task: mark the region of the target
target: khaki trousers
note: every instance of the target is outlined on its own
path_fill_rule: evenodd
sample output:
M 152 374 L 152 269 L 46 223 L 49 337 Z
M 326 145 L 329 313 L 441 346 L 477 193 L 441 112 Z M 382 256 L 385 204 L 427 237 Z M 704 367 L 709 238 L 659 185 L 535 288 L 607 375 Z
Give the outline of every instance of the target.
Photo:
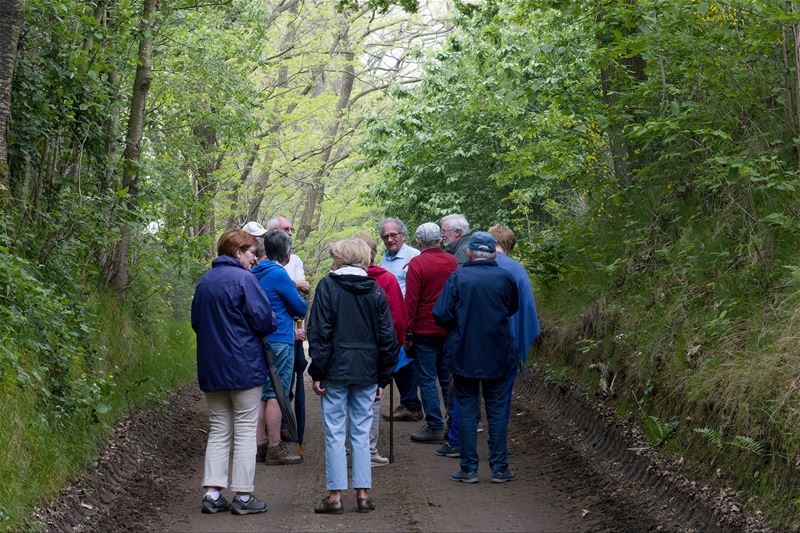
M 256 431 L 261 393 L 261 386 L 248 389 L 235 391 L 205 392 L 208 410 L 210 427 L 204 464 L 203 487 L 228 487 L 230 452 L 233 444 L 233 455 L 230 488 L 233 492 L 250 493 L 254 490 L 256 455 Z

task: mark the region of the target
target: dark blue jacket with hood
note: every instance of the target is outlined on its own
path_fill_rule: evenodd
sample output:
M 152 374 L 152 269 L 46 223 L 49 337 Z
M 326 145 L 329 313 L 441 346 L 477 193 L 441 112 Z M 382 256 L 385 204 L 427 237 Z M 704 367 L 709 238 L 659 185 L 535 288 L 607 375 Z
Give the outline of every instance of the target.
M 266 370 L 262 338 L 276 329 L 275 318 L 268 300 L 255 277 L 243 267 L 237 259 L 224 255 L 216 258 L 212 263 L 212 268 L 204 274 L 196 288 L 191 308 L 191 322 L 197 337 L 197 362 L 199 387 L 206 392 L 241 390 L 259 386 L 265 382 Z

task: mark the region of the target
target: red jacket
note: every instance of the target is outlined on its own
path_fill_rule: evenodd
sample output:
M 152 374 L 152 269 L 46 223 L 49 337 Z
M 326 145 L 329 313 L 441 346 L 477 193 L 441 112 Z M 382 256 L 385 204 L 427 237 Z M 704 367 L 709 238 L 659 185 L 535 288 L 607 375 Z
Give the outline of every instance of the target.
M 397 336 L 398 347 L 404 344 L 405 340 L 408 318 L 406 309 L 401 289 L 394 275 L 387 270 L 381 267 L 372 265 L 368 268 L 367 274 L 375 280 L 376 284 L 382 288 L 386 294 L 388 306 L 391 314 L 395 332 Z
M 445 283 L 451 274 L 457 270 L 458 264 L 454 256 L 438 248 L 431 248 L 422 251 L 420 255 L 411 259 L 407 270 L 405 299 L 408 317 L 408 329 L 419 335 L 442 337 L 447 336 L 447 331 L 436 324 L 432 314 L 433 307 Z

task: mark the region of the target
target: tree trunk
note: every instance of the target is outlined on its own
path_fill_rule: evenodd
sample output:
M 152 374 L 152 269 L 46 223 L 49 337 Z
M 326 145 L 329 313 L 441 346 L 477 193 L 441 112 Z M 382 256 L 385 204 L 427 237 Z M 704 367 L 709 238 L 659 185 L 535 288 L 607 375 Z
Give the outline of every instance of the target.
M 626 110 L 619 103 L 619 94 L 623 93 L 629 84 L 623 80 L 630 79 L 640 82 L 645 80 L 645 62 L 641 55 L 631 57 L 616 58 L 600 70 L 600 78 L 603 102 L 608 109 L 609 122 L 608 129 L 609 145 L 616 179 L 623 187 L 631 184 L 631 159 L 632 151 L 624 134 Z M 600 49 L 640 31 L 632 22 L 621 28 L 622 35 L 620 36 L 605 28 L 608 16 L 608 8 L 618 0 L 604 0 L 598 4 L 596 17 L 598 30 L 596 36 Z M 635 0 L 621 0 L 624 8 L 635 9 Z
M 330 169 L 331 156 L 343 117 L 348 108 L 355 80 L 355 68 L 353 62 L 355 55 L 350 45 L 348 32 L 350 25 L 346 25 L 340 36 L 339 42 L 345 62 L 340 83 L 339 97 L 337 100 L 333 122 L 326 133 L 325 145 L 319 170 L 312 177 L 304 208 L 300 218 L 300 224 L 298 230 L 297 239 L 302 240 L 308 237 L 312 231 L 318 227 L 320 218 L 319 207 L 323 200 L 325 191 L 324 178 L 328 173 Z
M 152 80 L 152 51 L 153 41 L 152 36 L 155 26 L 155 18 L 159 5 L 159 0 L 144 0 L 143 14 L 140 24 L 141 38 L 138 50 L 138 61 L 134 81 L 130 112 L 123 155 L 123 168 L 122 185 L 127 188 L 126 210 L 129 214 L 136 210 L 137 191 L 141 143 L 144 129 L 146 99 Z M 128 263 L 131 235 L 131 221 L 127 220 L 117 245 L 113 281 L 118 294 L 122 294 L 127 288 L 129 282 Z
M 8 152 L 7 137 L 11 116 L 12 88 L 13 75 L 15 67 L 19 40 L 23 23 L 23 0 L 1 0 L 0 5 L 0 203 L 9 197 L 10 191 L 10 171 L 8 161 Z

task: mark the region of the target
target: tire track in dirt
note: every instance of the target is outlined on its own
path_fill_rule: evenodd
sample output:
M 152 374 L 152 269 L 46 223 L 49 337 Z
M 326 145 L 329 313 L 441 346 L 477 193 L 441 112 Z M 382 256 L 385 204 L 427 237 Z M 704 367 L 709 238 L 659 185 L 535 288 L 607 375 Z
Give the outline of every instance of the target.
M 306 381 L 308 415 L 304 464 L 291 466 L 257 465 L 255 494 L 271 506 L 268 514 L 240 517 L 227 514 L 203 515 L 199 512 L 203 459 L 207 427 L 204 396 L 192 385 L 171 394 L 167 405 L 139 413 L 118 426 L 113 440 L 103 449 L 97 466 L 85 479 L 67 486 L 51 507 L 38 513 L 49 531 L 101 532 L 110 531 L 261 531 L 284 530 L 319 531 L 590 531 L 697 530 L 717 524 L 719 518 L 699 503 L 687 508 L 685 496 L 663 498 L 662 491 L 674 491 L 673 487 L 648 481 L 642 472 L 650 472 L 650 467 L 624 456 L 625 444 L 603 420 L 578 410 L 573 400 L 540 382 L 518 379 L 508 439 L 514 454 L 509 460 L 519 479 L 507 484 L 489 484 L 485 433 L 479 435 L 479 449 L 482 459 L 479 485 L 452 483 L 448 475 L 458 469 L 458 460 L 435 456 L 434 445 L 410 442 L 410 433 L 418 428 L 418 423 L 395 423 L 395 464 L 373 469 L 373 497 L 378 508 L 371 514 L 354 513 L 355 499 L 352 490 L 345 494 L 345 515 L 314 515 L 312 506 L 325 495 L 324 451 L 318 402 Z M 388 456 L 388 422 L 381 426 L 381 452 Z

